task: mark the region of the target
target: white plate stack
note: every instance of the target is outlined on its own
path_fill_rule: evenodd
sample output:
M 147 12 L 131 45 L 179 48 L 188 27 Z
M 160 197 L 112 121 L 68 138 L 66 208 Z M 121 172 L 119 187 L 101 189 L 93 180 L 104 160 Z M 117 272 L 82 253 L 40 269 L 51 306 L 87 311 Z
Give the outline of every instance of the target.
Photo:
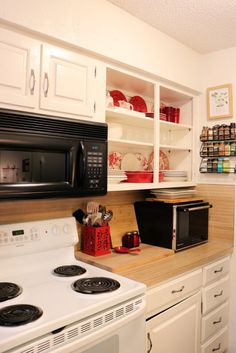
M 192 188 L 171 188 L 169 189 L 153 189 L 150 191 L 153 196 L 158 199 L 167 199 L 184 198 L 196 196 L 197 192 L 197 190 Z
M 176 182 L 187 181 L 188 179 L 188 175 L 187 171 L 171 170 L 162 170 L 163 174 L 164 172 L 164 177 L 163 181 L 170 182 Z
M 122 181 L 127 180 L 127 176 L 123 170 L 113 169 L 108 169 L 108 183 L 120 183 Z

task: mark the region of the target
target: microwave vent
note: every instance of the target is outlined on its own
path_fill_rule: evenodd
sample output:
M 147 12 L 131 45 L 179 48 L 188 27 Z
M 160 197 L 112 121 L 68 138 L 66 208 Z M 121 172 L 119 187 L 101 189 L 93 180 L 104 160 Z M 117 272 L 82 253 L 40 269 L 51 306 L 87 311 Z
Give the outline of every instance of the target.
M 103 140 L 107 140 L 107 124 L 104 123 L 90 122 L 80 120 L 78 121 L 73 121 L 68 119 L 49 116 L 29 113 L 2 109 L 0 111 L 0 128 L 2 131 L 17 132 L 27 132 L 31 134 L 44 135 L 54 135 L 68 137 L 68 136 L 72 137 L 87 138 Z

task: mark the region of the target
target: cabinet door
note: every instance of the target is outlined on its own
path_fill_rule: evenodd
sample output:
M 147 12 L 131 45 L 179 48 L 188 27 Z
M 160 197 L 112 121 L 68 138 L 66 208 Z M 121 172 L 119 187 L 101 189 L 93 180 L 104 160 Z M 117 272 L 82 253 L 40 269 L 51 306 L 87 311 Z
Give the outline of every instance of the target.
M 23 108 L 28 108 L 32 109 L 37 107 L 38 101 L 39 77 L 40 51 L 40 44 L 36 41 L 20 34 L 3 29 L 0 29 L 0 102 L 1 106 L 16 109 Z
M 199 353 L 200 347 L 200 312 L 201 300 L 200 291 L 194 295 L 147 321 L 147 353 L 154 353 Z
M 95 62 L 89 58 L 61 48 L 49 45 L 42 45 L 41 86 L 40 108 L 56 112 L 72 114 L 83 117 L 92 117 L 95 111 L 94 90 L 96 71 Z

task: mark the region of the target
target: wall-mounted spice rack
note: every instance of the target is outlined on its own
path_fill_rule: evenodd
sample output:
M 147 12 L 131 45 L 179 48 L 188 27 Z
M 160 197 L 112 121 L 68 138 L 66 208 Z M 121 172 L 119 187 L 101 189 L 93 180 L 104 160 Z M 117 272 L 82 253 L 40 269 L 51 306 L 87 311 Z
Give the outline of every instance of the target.
M 224 124 L 222 125 L 216 125 L 212 127 L 208 127 L 204 126 L 202 132 L 200 136 L 201 143 L 200 155 L 202 158 L 199 170 L 202 173 L 236 173 L 236 166 L 232 167 L 229 157 L 236 157 L 236 123 L 232 123 L 229 125 Z

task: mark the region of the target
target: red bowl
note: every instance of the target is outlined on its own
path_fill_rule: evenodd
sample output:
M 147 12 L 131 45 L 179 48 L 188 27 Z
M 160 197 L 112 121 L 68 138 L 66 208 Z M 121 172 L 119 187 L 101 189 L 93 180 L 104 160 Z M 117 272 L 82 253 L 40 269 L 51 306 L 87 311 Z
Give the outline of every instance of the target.
M 126 172 L 127 178 L 127 182 L 145 183 L 148 183 L 153 182 L 153 172 L 147 172 L 143 171 L 145 172 Z

